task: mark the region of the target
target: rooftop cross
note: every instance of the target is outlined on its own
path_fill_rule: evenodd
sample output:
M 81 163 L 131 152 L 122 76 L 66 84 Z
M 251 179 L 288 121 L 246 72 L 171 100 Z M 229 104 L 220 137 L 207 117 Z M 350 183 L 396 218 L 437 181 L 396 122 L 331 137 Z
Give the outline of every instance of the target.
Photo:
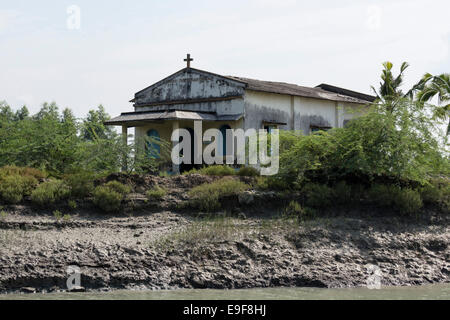
M 186 62 L 187 62 L 187 68 L 190 68 L 190 62 L 194 61 L 195 60 L 191 58 L 190 54 L 187 54 L 187 58 L 183 60 Z

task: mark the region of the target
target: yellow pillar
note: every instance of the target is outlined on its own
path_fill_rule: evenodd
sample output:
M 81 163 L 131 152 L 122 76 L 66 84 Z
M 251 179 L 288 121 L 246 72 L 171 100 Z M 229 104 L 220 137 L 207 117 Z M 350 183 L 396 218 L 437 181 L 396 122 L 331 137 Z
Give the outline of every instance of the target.
M 122 127 L 122 137 L 124 146 L 126 146 L 128 143 L 128 126 L 124 125 Z M 125 153 L 128 151 L 124 148 L 123 160 L 122 171 L 127 171 L 127 164 L 126 160 L 128 155 Z
M 178 143 L 180 139 L 179 135 L 174 135 L 173 133 L 177 130 L 179 129 L 179 121 L 172 121 L 172 148 L 174 148 L 177 143 Z M 180 166 L 173 163 L 172 164 L 172 169 L 173 173 L 178 174 L 180 173 Z

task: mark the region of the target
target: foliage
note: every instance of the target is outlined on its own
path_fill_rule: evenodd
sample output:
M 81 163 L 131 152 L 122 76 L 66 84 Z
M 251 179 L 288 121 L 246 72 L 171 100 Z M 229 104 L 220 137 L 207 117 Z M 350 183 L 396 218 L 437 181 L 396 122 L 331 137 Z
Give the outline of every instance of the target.
M 324 184 L 314 183 L 308 183 L 303 187 L 302 191 L 305 195 L 306 199 L 305 204 L 310 207 L 319 208 L 328 207 L 332 205 L 334 197 L 333 189 Z
M 293 215 L 298 216 L 300 216 L 304 214 L 304 210 L 301 205 L 297 202 L 292 200 L 284 210 L 284 214 L 289 216 Z
M 389 185 L 375 184 L 369 189 L 368 194 L 369 200 L 373 202 L 378 206 L 388 208 L 392 208 L 397 210 L 405 214 L 409 214 L 414 213 L 421 209 L 423 205 L 423 202 L 419 192 L 415 190 L 408 188 L 403 188 L 393 185 Z
M 237 173 L 237 175 L 242 176 L 259 176 L 260 173 L 259 172 L 257 169 L 249 166 L 245 166 L 245 167 L 240 168 Z
M 121 183 L 117 181 L 109 181 L 111 182 L 107 182 L 104 186 L 124 196 L 131 192 L 131 187 L 127 185 Z
M 37 186 L 37 187 L 31 194 L 31 198 L 32 202 L 40 206 L 52 205 L 57 202 L 67 198 L 70 194 L 70 188 L 66 185 L 64 181 L 52 179 L 41 184 Z
M 15 174 L 11 175 L 3 176 L 0 180 L 0 199 L 8 203 L 15 204 L 20 203 L 25 195 L 29 195 L 38 182 L 34 177 L 26 175 L 22 176 L 20 175 Z
M 5 177 L 10 175 L 14 175 L 27 176 L 32 177 L 38 180 L 42 180 L 48 176 L 43 172 L 37 169 L 24 167 L 9 166 L 5 166 L 0 168 L 0 178 Z
M 58 222 L 63 218 L 63 214 L 58 210 L 55 210 L 53 213 L 53 215 Z
M 93 193 L 93 201 L 95 205 L 101 209 L 106 212 L 115 212 L 119 210 L 122 202 L 127 194 L 131 192 L 131 188 L 128 186 L 120 183 L 116 181 L 111 181 L 103 185 L 96 187 Z
M 156 186 L 149 190 L 148 190 L 146 194 L 149 199 L 151 200 L 156 199 L 160 199 L 164 197 L 167 193 L 167 190 L 161 187 L 156 185 Z
M 444 121 L 448 119 L 447 130 L 446 135 L 448 136 L 450 133 L 450 73 L 445 73 L 437 76 L 433 76 L 430 74 L 425 74 L 424 76 L 417 86 L 417 100 L 422 103 L 430 102 L 434 97 L 438 97 L 438 105 L 433 107 L 433 119 L 439 119 Z
M 146 145 L 144 141 L 152 138 L 139 139 L 131 144 L 125 143 L 122 138 L 111 128 L 104 125 L 103 121 L 109 118 L 102 106 L 97 110 L 91 110 L 86 118 L 81 123 L 75 118 L 70 110 L 65 108 L 60 115 L 58 106 L 54 103 L 45 103 L 37 114 L 29 117 L 24 110 L 19 110 L 16 116 L 4 102 L 0 106 L 0 166 L 7 165 L 12 165 L 42 169 L 55 176 L 83 171 L 92 173 L 107 174 L 118 171 L 125 167 L 127 172 L 136 172 L 141 173 L 155 171 L 162 162 L 170 160 L 170 143 L 163 141 L 157 141 L 161 146 L 161 157 L 157 158 L 148 157 L 145 149 Z
M 81 171 L 73 174 L 65 175 L 64 179 L 66 183 L 70 188 L 70 193 L 72 198 L 80 199 L 89 196 L 92 192 L 94 188 L 94 181 L 93 174 L 85 171 Z
M 99 186 L 94 190 L 93 197 L 93 201 L 95 205 L 101 209 L 106 212 L 115 212 L 120 209 L 121 203 L 124 197 L 123 195 L 107 187 L 103 186 Z
M 381 77 L 380 87 L 378 93 L 373 86 L 372 88 L 373 92 L 377 95 L 377 99 L 381 104 L 385 106 L 387 112 L 393 112 L 396 107 L 396 102 L 400 98 L 402 98 L 410 94 L 410 90 L 406 95 L 402 92 L 400 88 L 403 83 L 404 77 L 404 73 L 409 66 L 408 62 L 403 62 L 401 66 L 399 75 L 395 77 L 392 72 L 393 64 L 388 61 L 383 63 L 383 69 Z
M 192 174 L 200 174 L 212 176 L 229 176 L 236 175 L 236 170 L 229 166 L 225 165 L 210 165 L 212 166 L 207 166 L 200 169 L 193 169 L 189 171 L 184 173 L 185 175 Z
M 227 178 L 223 178 L 221 179 L 209 184 L 205 184 L 192 188 L 188 193 L 191 198 L 190 202 L 192 206 L 209 212 L 218 210 L 221 206 L 220 202 L 220 198 L 237 194 L 248 189 L 250 186 L 238 180 Z

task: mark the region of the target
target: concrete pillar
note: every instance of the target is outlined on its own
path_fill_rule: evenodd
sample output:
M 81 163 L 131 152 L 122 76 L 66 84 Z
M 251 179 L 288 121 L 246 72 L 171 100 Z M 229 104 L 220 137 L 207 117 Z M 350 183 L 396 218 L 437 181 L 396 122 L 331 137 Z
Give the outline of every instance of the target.
M 127 145 L 128 143 L 128 126 L 124 125 L 122 127 L 122 137 L 124 145 Z M 127 154 L 123 154 L 123 162 L 122 171 L 127 171 L 127 167 L 126 160 L 128 155 Z M 125 150 L 124 152 L 126 152 Z
M 127 144 L 128 142 L 128 126 L 123 125 L 122 128 L 122 137 L 124 144 Z
M 172 121 L 172 148 L 174 148 L 177 143 L 178 143 L 180 138 L 179 135 L 174 135 L 173 133 L 174 131 L 179 129 L 179 121 Z M 172 161 L 172 172 L 175 174 L 179 174 L 180 172 L 180 166 L 175 164 Z

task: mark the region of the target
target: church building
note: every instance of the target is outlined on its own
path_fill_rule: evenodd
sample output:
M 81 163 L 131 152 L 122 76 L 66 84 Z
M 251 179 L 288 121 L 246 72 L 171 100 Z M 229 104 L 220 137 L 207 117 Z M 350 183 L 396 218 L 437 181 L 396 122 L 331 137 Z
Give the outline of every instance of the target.
M 375 100 L 373 96 L 325 84 L 314 87 L 307 87 L 279 82 L 264 81 L 232 76 L 225 76 L 202 70 L 192 68 L 190 64 L 193 59 L 188 55 L 186 61 L 187 67 L 136 93 L 131 101 L 134 105 L 134 111 L 122 113 L 121 115 L 106 122 L 107 125 L 122 126 L 122 132 L 125 137 L 128 133 L 128 128 L 134 127 L 136 138 L 148 136 L 171 141 L 172 130 L 183 128 L 193 131 L 195 121 L 202 121 L 203 132 L 212 127 L 220 129 L 224 136 L 227 129 L 266 129 L 277 128 L 283 130 L 301 130 L 306 135 L 316 131 L 342 127 L 350 120 L 363 112 L 363 108 Z

